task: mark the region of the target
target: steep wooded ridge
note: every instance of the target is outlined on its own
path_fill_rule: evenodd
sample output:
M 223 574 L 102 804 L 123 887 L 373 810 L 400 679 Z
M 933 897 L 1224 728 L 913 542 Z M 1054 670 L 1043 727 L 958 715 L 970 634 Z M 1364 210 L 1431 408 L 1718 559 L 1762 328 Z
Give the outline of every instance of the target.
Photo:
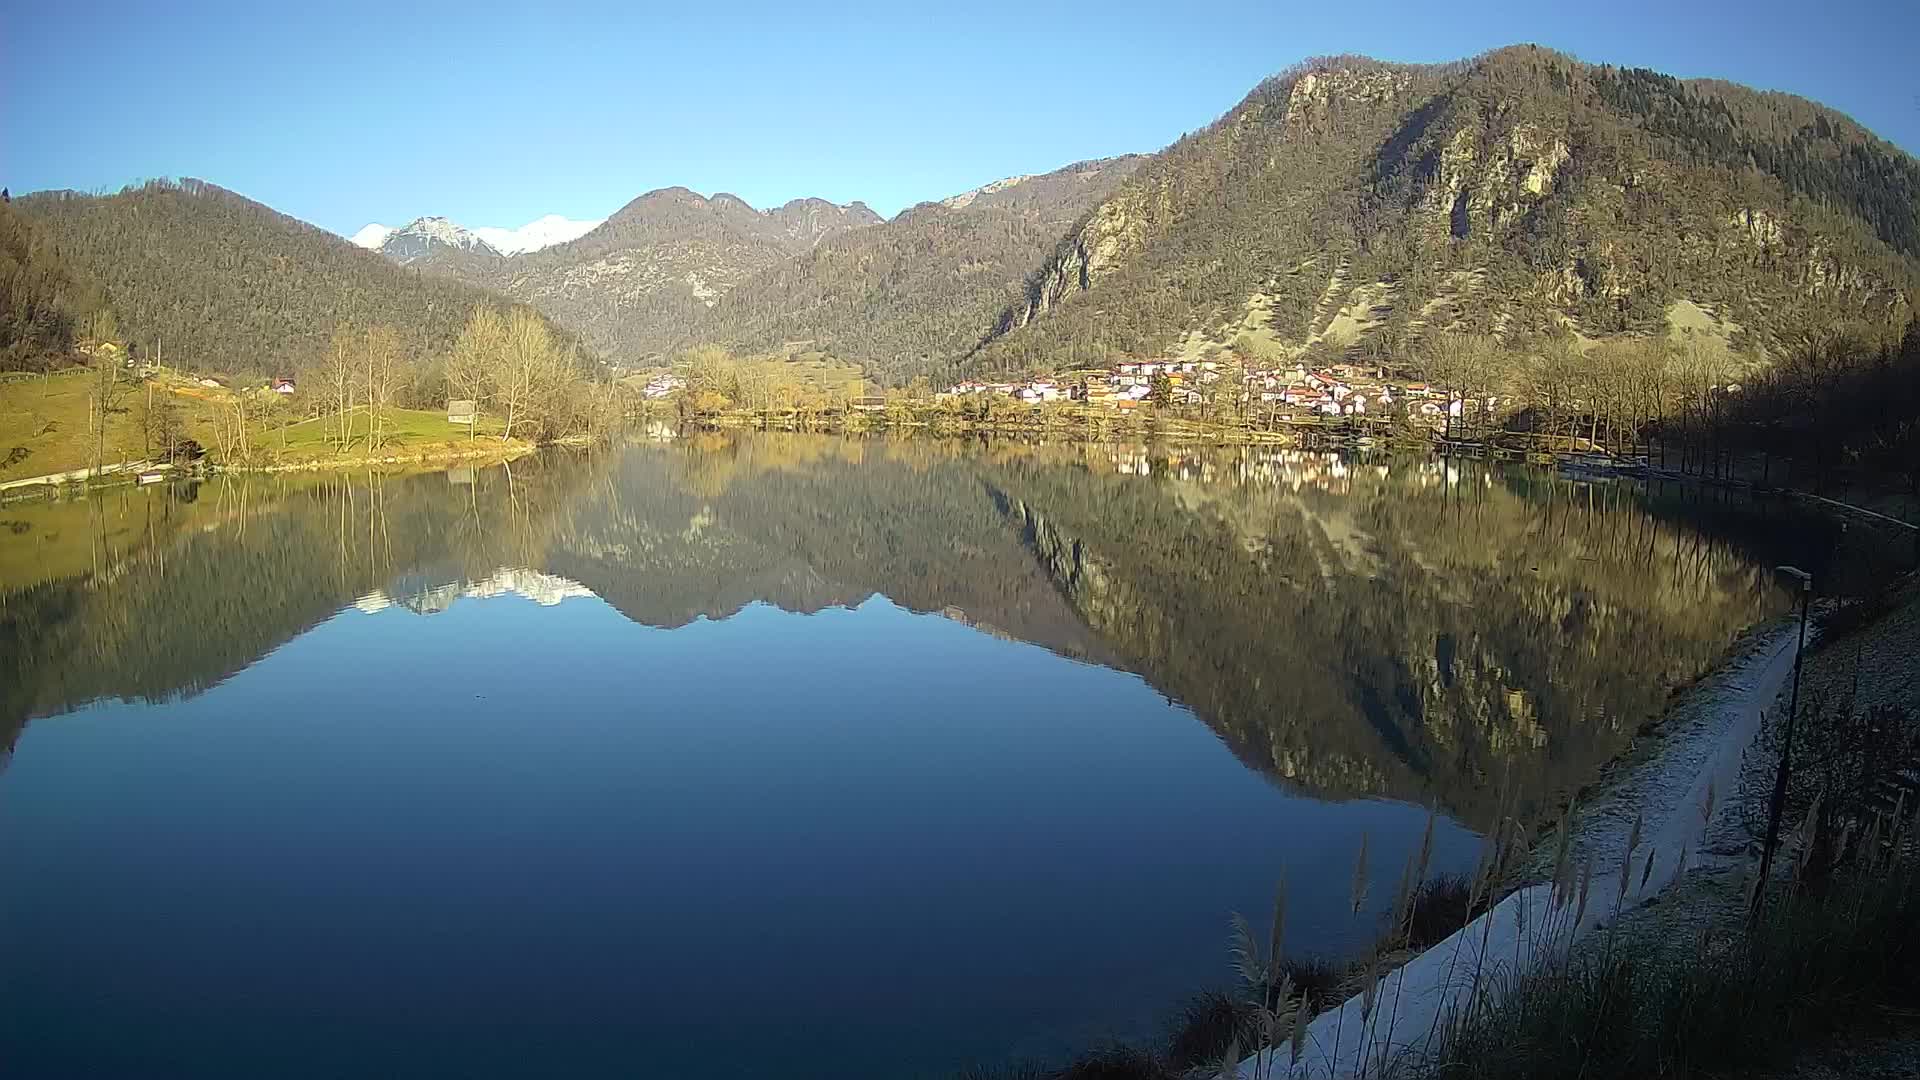
M 336 328 L 344 323 L 387 324 L 397 329 L 405 352 L 414 359 L 434 358 L 448 351 L 476 304 L 504 302 L 484 289 L 403 269 L 332 234 L 201 180 L 155 181 L 105 197 L 52 191 L 15 199 L 11 207 L 32 226 L 39 243 L 98 286 L 124 340 L 149 350 L 158 341 L 168 364 L 255 375 L 294 371 L 325 349 Z
M 636 198 L 592 231 L 572 242 L 513 257 L 436 246 L 410 265 L 490 287 L 533 305 L 574 330 L 610 359 L 634 363 L 662 353 L 723 295 L 754 274 L 844 232 L 873 225 L 882 219 L 862 202 L 839 205 L 819 199 L 799 199 L 764 212 L 725 192 L 706 198 L 684 187 L 655 190 Z
M 752 353 L 801 346 L 860 364 L 870 376 L 893 382 L 940 371 L 949 360 L 976 346 L 997 312 L 1018 297 L 1019 281 L 1050 252 L 1062 234 L 1094 204 L 1111 193 L 1145 158 L 1129 156 L 1077 163 L 1044 175 L 1012 177 L 942 201 L 916 205 L 882 224 L 837 235 L 740 283 L 675 337 L 680 345 L 710 340 Z
M 1707 330 L 1753 356 L 1769 355 L 1807 332 L 1847 320 L 1881 321 L 1903 315 L 1920 274 L 1920 163 L 1839 114 L 1798 98 L 1709 81 L 1681 81 L 1653 72 L 1588 65 L 1548 50 L 1520 45 L 1457 64 L 1405 67 L 1356 57 L 1315 61 L 1266 81 L 1223 118 L 1157 154 L 1065 236 L 963 366 L 1006 371 L 1229 344 L 1269 355 L 1321 349 L 1400 357 L 1436 328 L 1492 332 L 1508 342 L 1564 329 L 1586 336 L 1661 333 L 1669 323 Z
M 67 262 L 41 232 L 8 202 L 0 202 L 0 370 L 41 368 L 66 359 L 84 325 L 105 304 L 98 284 Z

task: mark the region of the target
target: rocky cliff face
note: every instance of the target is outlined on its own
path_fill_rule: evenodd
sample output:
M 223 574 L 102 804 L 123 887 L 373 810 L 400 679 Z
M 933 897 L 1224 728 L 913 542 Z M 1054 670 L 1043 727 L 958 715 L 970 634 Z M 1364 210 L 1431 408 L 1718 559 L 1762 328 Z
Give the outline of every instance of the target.
M 1043 570 L 1091 629 L 1117 643 L 1128 654 L 1141 658 L 1163 654 L 1169 636 L 1164 616 L 1153 608 L 1082 541 L 1066 534 L 1040 510 L 1014 497 L 1001 501 L 1011 523 L 1018 529 Z
M 999 333 L 1023 326 L 1044 315 L 1072 292 L 1088 290 L 1127 253 L 1138 248 L 1145 241 L 1148 213 L 1144 204 L 1166 201 L 1165 191 L 1149 189 L 1131 193 L 1131 198 L 1110 200 L 1097 207 L 1088 221 L 1072 233 L 1029 282 L 1025 299 L 1000 321 Z

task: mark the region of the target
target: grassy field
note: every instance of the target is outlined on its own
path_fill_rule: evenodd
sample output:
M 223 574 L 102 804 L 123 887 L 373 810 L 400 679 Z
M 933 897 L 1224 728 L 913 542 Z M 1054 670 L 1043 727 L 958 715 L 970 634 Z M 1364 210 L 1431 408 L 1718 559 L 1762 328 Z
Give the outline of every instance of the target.
M 95 463 L 96 443 L 92 423 L 90 370 L 74 369 L 49 376 L 0 379 L 0 482 L 86 468 Z M 328 418 L 301 420 L 278 427 L 261 426 L 251 433 L 252 464 L 316 464 L 337 456 L 350 460 L 381 456 L 410 456 L 439 450 L 456 451 L 469 447 L 468 428 L 450 424 L 441 410 L 383 409 L 382 444 L 376 452 L 368 450 L 369 417 L 363 408 L 353 415 L 352 444 L 343 452 L 338 447 L 338 421 Z M 218 452 L 217 419 L 221 410 L 235 398 L 233 389 L 203 387 L 175 376 L 121 383 L 107 420 L 102 461 L 107 464 L 150 457 L 141 432 L 148 399 L 166 395 L 179 410 L 183 436 L 197 441 L 210 452 Z M 500 421 L 483 417 L 473 430 L 475 450 L 481 438 L 500 434 Z M 302 407 L 298 397 L 291 404 L 296 411 Z
M 74 369 L 43 377 L 11 378 L 0 382 L 0 481 L 84 468 L 93 464 L 96 448 L 90 403 L 91 382 L 88 369 Z M 103 460 L 109 463 L 143 458 L 142 420 L 148 388 L 139 382 L 122 382 L 107 418 Z M 169 393 L 179 409 L 186 437 L 210 444 L 212 404 L 185 392 L 185 385 L 154 383 L 154 394 Z
M 338 448 L 340 429 L 337 417 L 325 417 L 303 420 L 282 427 L 260 430 L 252 440 L 258 455 L 278 464 L 314 462 L 337 456 L 360 457 L 375 455 L 365 447 L 371 425 L 367 411 L 363 409 L 352 414 L 351 436 L 355 443 L 342 455 Z M 450 424 L 442 411 L 389 408 L 381 411 L 382 444 L 377 454 L 398 455 L 418 452 L 425 448 L 465 447 L 490 437 L 496 441 L 502 426 L 498 419 L 483 417 L 474 425 L 471 440 L 467 426 Z

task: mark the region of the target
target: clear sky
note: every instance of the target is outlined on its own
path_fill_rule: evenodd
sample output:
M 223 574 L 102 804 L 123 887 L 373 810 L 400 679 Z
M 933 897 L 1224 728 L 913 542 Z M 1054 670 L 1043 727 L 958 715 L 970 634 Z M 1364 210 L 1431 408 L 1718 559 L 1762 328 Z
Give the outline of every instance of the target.
M 1516 41 L 1541 43 L 1595 62 L 1651 67 L 1684 77 L 1711 76 L 1801 94 L 1839 109 L 1912 152 L 1920 148 L 1920 1 L 1896 0 L 1533 3 L 1157 2 L 1040 0 L 818 7 L 795 3 L 370 4 L 12 2 L 0 16 L 0 181 L 17 193 L 45 188 L 111 189 L 152 176 L 200 176 L 337 232 L 438 213 L 469 225 L 517 226 L 545 213 L 598 218 L 656 186 L 730 191 L 761 207 L 802 196 L 865 201 L 883 214 L 1015 173 L 1043 171 L 1079 159 L 1156 149 L 1230 108 L 1262 78 L 1307 56 L 1351 52 L 1404 61 L 1452 60 Z

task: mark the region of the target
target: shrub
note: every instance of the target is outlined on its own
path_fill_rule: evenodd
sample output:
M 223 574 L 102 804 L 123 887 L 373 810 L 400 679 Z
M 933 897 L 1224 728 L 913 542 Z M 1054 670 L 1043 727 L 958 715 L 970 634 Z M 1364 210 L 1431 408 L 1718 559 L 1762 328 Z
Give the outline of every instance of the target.
M 1485 898 L 1475 899 L 1472 882 L 1466 875 L 1442 874 L 1423 883 L 1416 892 L 1411 902 L 1404 946 L 1416 950 L 1423 950 L 1446 939 L 1488 906 Z
M 1341 965 L 1319 956 L 1307 956 L 1285 960 L 1283 966 L 1285 975 L 1292 983 L 1295 992 L 1306 996 L 1313 1011 L 1317 1013 L 1335 1004 L 1341 990 L 1353 980 L 1354 970 L 1351 965 Z
M 1193 997 L 1182 1007 L 1168 1038 L 1166 1056 L 1170 1064 L 1177 1068 L 1187 1068 L 1219 1062 L 1232 1046 L 1250 1046 L 1254 1039 L 1255 1023 L 1253 1003 L 1245 998 L 1222 992 L 1210 992 Z

